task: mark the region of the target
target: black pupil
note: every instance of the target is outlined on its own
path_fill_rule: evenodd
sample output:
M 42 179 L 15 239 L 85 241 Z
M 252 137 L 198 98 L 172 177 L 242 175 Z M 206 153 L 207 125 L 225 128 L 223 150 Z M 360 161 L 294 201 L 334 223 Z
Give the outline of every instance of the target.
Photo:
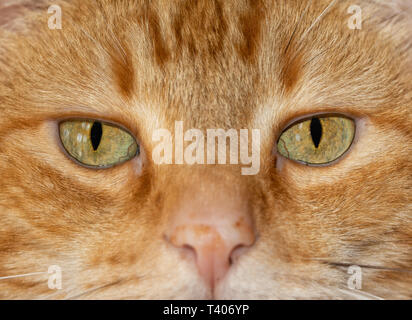
M 318 148 L 322 135 L 322 126 L 320 121 L 319 118 L 313 118 L 311 121 L 310 128 L 312 139 L 314 144 L 316 148 Z
M 102 124 L 99 122 L 94 122 L 90 132 L 90 135 L 93 148 L 96 151 L 98 148 L 100 144 L 102 136 Z

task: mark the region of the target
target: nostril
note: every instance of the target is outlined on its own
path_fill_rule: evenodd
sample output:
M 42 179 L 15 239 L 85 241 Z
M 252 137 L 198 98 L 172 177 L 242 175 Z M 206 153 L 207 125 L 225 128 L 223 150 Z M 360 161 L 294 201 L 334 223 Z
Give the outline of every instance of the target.
M 164 237 L 168 243 L 178 250 L 182 258 L 189 261 L 194 262 L 197 267 L 199 274 L 204 280 L 206 284 L 212 288 L 223 279 L 233 264 L 236 264 L 242 254 L 243 255 L 249 247 L 253 246 L 255 239 L 255 235 L 251 224 L 243 220 L 241 220 L 236 223 L 223 221 L 205 224 L 201 223 L 192 224 L 184 223 L 169 227 L 168 231 Z
M 242 245 L 244 244 L 240 244 L 234 247 L 229 256 L 229 265 L 231 266 L 237 262 L 244 253 L 248 250 L 250 246 Z
M 229 266 L 232 266 L 234 262 L 232 256 L 229 256 Z
M 181 246 L 182 251 L 187 255 L 193 256 L 195 260 L 197 259 L 197 255 L 196 250 L 193 246 L 186 244 L 185 244 Z
M 180 251 L 183 256 L 193 258 L 196 262 L 197 256 L 196 250 L 193 246 L 186 243 L 182 244 L 180 244 L 175 241 L 175 237 L 170 237 L 169 235 L 165 234 L 164 233 L 163 237 L 165 241 Z
M 190 245 L 186 244 L 179 246 L 175 246 L 179 253 L 181 258 L 192 263 L 195 263 L 197 260 L 197 253 L 195 248 Z

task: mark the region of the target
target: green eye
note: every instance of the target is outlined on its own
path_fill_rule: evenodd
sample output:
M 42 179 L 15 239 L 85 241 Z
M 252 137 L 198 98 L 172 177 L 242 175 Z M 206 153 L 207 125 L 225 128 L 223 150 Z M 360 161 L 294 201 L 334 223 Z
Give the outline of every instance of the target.
M 67 152 L 76 160 L 85 165 L 100 168 L 106 168 L 126 161 L 131 159 L 139 153 L 139 146 L 132 135 L 120 128 L 103 122 L 91 120 L 71 120 L 60 123 L 60 137 L 63 145 Z
M 339 116 L 320 116 L 305 120 L 293 125 L 283 132 L 278 141 L 277 147 L 280 154 L 287 158 L 309 164 L 325 164 L 334 161 L 343 155 L 350 147 L 354 138 L 355 132 L 355 125 L 354 121 L 348 118 Z

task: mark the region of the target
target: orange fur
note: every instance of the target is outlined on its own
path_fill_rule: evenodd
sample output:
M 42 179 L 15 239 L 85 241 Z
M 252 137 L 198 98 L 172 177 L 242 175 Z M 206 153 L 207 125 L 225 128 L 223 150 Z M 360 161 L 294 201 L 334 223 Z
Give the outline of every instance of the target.
M 197 299 L 214 297 L 231 299 L 324 298 L 350 299 L 357 296 L 347 289 L 347 265 L 363 265 L 363 291 L 384 298 L 412 298 L 412 182 L 411 147 L 412 69 L 411 0 L 383 1 L 358 0 L 365 20 L 361 31 L 347 28 L 349 1 L 339 1 L 309 32 L 305 32 L 331 1 L 212 0 L 146 1 L 73 0 L 59 1 L 63 14 L 63 30 L 48 30 L 47 1 L 0 1 L 0 277 L 43 271 L 50 265 L 60 265 L 63 271 L 63 289 L 56 292 L 47 288 L 47 275 L 0 280 L 0 298 L 162 298 Z M 227 192 L 248 202 L 258 236 L 256 243 L 233 265 L 227 277 L 213 296 L 202 283 L 191 262 L 163 240 L 170 213 L 191 191 L 207 203 L 215 200 L 213 189 L 223 194 Z M 261 169 L 257 176 L 240 176 L 237 166 L 157 166 L 151 160 L 153 130 L 164 127 L 173 130 L 175 120 L 183 120 L 186 128 L 258 128 L 262 130 Z M 358 127 L 356 140 L 349 153 L 331 166 L 309 168 L 273 154 L 276 139 L 287 124 L 298 117 L 317 112 L 343 113 L 356 118 Z M 141 145 L 141 156 L 119 166 L 104 170 L 94 170 L 82 167 L 70 160 L 61 150 L 56 122 L 67 117 L 97 118 L 122 124 L 136 136 Z

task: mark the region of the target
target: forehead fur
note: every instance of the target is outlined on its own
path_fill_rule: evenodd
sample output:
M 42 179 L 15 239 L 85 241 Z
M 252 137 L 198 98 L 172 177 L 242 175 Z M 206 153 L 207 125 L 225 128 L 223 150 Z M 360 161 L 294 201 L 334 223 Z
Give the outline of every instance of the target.
M 149 2 L 131 1 L 115 3 L 110 1 L 90 2 L 62 1 L 64 26 L 61 32 L 47 30 L 47 2 L 22 1 L 6 1 L 2 6 L 9 25 L 20 9 L 14 12 L 13 8 L 23 8 L 26 13 L 31 9 L 36 12 L 38 22 L 27 38 L 20 38 L 20 46 L 37 46 L 31 42 L 38 40 L 37 48 L 48 42 L 49 68 L 62 69 L 70 56 L 78 58 L 79 64 L 73 71 L 78 71 L 79 81 L 90 81 L 90 73 L 97 69 L 115 82 L 124 99 L 131 99 L 137 96 L 144 101 L 147 86 L 155 85 L 159 89 L 168 81 L 173 81 L 174 85 L 168 87 L 169 95 L 179 88 L 192 85 L 193 95 L 184 99 L 192 99 L 192 105 L 214 105 L 216 101 L 199 101 L 206 91 L 225 94 L 230 91 L 229 84 L 238 89 L 244 89 L 239 104 L 260 84 L 263 90 L 286 94 L 311 79 L 330 74 L 326 70 L 335 69 L 340 78 L 340 82 L 348 82 L 355 77 L 371 86 L 382 79 L 351 70 L 350 65 L 355 60 L 364 65 L 369 64 L 372 57 L 380 59 L 382 65 L 386 63 L 385 57 L 399 57 L 391 65 L 404 73 L 410 71 L 412 45 L 408 27 L 410 23 L 410 1 L 360 1 L 363 12 L 365 32 L 354 31 L 347 28 L 349 1 L 287 1 L 220 1 L 153 1 Z M 239 73 L 234 80 L 223 72 L 227 68 L 237 69 Z M 380 63 L 375 63 L 369 73 L 380 73 Z M 75 46 L 80 44 L 90 49 L 77 54 Z M 2 38 L 19 37 L 11 35 L 4 30 Z M 8 70 L 7 61 L 3 61 L 3 75 Z M 368 31 L 377 36 L 372 40 L 368 39 Z M 269 83 L 279 84 L 278 88 L 269 88 Z M 37 58 L 23 56 L 21 60 Z M 93 21 L 88 18 L 91 13 L 94 17 Z M 15 47 L 8 54 L 13 56 Z M 267 80 L 275 78 L 276 82 Z
M 0 1 L 0 125 L 0 275 L 12 275 L 39 271 L 37 267 L 59 263 L 64 266 L 66 291 L 58 293 L 62 297 L 80 294 L 84 289 L 96 294 L 108 292 L 106 297 L 130 296 L 144 298 L 202 296 L 192 268 L 167 247 L 161 235 L 167 225 L 169 196 L 178 197 L 188 188 L 205 187 L 195 195 L 210 196 L 205 190 L 214 187 L 224 195 L 232 184 L 247 191 L 259 236 L 256 246 L 234 272 L 221 297 L 256 298 L 250 284 L 260 289 L 262 298 L 343 296 L 336 288 L 347 283 L 347 269 L 341 266 L 354 262 L 365 266 L 365 288 L 388 297 L 410 297 L 411 278 L 393 270 L 411 267 L 410 172 L 411 109 L 412 105 L 410 0 L 396 1 L 359 0 L 364 24 L 361 30 L 348 29 L 348 8 L 354 1 L 307 0 L 184 0 L 52 1 L 63 8 L 62 30 L 49 30 L 47 8 L 49 1 Z M 124 126 L 141 141 L 143 151 L 150 155 L 153 129 L 172 128 L 175 120 L 183 120 L 188 128 L 258 128 L 262 130 L 260 175 L 243 179 L 225 167 L 206 169 L 151 165 L 149 157 L 142 175 L 137 168 L 139 158 L 105 171 L 90 171 L 67 158 L 60 149 L 55 129 L 60 119 L 77 116 L 112 121 Z M 285 160 L 281 170 L 273 153 L 277 135 L 292 121 L 315 112 L 328 113 L 332 111 L 361 119 L 362 138 L 354 145 L 349 157 L 330 167 L 306 167 Z M 0 295 L 50 295 L 44 282 L 31 278 L 0 282 Z M 322 256 L 342 264 L 339 268 L 308 259 Z M 374 264 L 392 269 L 371 271 L 366 267 Z M 101 291 L 90 290 L 111 281 L 112 285 Z

